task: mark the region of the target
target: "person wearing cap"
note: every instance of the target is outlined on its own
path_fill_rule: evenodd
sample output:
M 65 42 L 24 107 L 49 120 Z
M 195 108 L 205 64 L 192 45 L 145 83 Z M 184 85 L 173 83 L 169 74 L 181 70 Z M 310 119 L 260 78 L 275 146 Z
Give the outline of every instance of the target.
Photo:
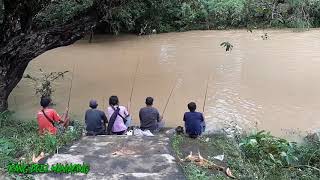
M 89 103 L 89 107 L 92 109 L 88 109 L 85 114 L 85 121 L 87 134 L 85 135 L 89 136 L 104 135 L 106 134 L 106 123 L 108 123 L 107 117 L 103 111 L 97 109 L 98 105 L 97 101 L 95 100 L 91 100 Z

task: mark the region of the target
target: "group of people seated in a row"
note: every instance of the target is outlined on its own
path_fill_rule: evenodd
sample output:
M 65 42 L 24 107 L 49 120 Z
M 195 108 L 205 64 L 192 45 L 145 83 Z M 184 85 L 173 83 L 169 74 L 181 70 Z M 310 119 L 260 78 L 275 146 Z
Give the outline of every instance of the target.
M 124 135 L 130 126 L 132 120 L 129 111 L 129 105 L 128 109 L 124 106 L 119 106 L 119 100 L 117 96 L 111 96 L 109 99 L 109 106 L 106 111 L 106 113 L 97 109 L 99 103 L 95 100 L 91 100 L 89 104 L 90 109 L 85 112 L 86 136 L 107 135 Z M 54 109 L 50 108 L 51 100 L 50 98 L 41 98 L 40 104 L 43 108 L 37 113 L 37 118 L 39 126 L 39 133 L 43 135 L 46 131 L 51 134 L 57 134 L 57 128 L 55 123 L 63 124 L 64 127 L 69 126 L 65 123 L 70 121 L 64 114 L 61 118 Z M 139 110 L 140 127 L 141 130 L 148 130 L 153 133 L 159 132 L 164 126 L 165 122 L 157 109 L 153 105 L 154 98 L 150 97 L 147 97 L 145 103 L 147 105 Z M 205 121 L 202 113 L 196 111 L 196 103 L 191 102 L 187 105 L 190 112 L 185 112 L 183 119 L 185 126 L 185 131 L 191 138 L 195 138 L 202 134 L 205 130 Z

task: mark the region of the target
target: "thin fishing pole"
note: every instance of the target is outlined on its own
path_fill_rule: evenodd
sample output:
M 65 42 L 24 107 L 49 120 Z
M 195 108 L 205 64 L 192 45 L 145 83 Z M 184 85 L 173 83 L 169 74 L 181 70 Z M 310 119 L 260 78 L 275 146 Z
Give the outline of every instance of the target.
M 75 69 L 75 64 L 74 64 L 72 73 L 71 82 L 70 89 L 69 90 L 68 105 L 67 106 L 69 110 L 70 104 L 71 94 L 73 85 L 73 81 Z
M 171 97 L 176 86 L 176 83 L 175 83 L 171 90 L 171 91 L 168 98 L 165 106 L 163 111 L 162 116 L 162 118 L 165 112 Z
M 129 101 L 131 105 L 132 100 L 133 92 L 135 84 L 136 78 L 136 77 L 138 70 L 140 62 L 140 57 L 136 66 L 136 70 L 134 76 L 132 87 L 130 96 L 130 100 Z
M 210 80 L 210 73 L 207 79 L 207 83 L 205 93 L 203 107 L 203 112 L 204 114 L 206 102 L 208 89 L 209 84 Z

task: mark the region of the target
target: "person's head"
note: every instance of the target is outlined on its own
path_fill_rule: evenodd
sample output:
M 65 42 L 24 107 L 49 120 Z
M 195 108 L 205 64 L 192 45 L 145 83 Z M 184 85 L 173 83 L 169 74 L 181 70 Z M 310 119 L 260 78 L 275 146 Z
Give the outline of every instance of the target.
M 95 109 L 97 108 L 98 104 L 96 100 L 90 100 L 89 105 L 90 108 Z
M 49 106 L 51 102 L 51 98 L 47 97 L 42 97 L 40 101 L 40 105 L 44 108 L 45 108 Z
M 189 108 L 190 112 L 195 112 L 196 108 L 196 103 L 192 102 L 191 101 L 188 105 L 188 110 Z
M 153 104 L 154 99 L 151 97 L 147 97 L 145 102 L 147 106 L 152 106 Z
M 110 106 L 114 106 L 119 104 L 119 100 L 117 96 L 111 96 L 109 99 L 109 104 Z

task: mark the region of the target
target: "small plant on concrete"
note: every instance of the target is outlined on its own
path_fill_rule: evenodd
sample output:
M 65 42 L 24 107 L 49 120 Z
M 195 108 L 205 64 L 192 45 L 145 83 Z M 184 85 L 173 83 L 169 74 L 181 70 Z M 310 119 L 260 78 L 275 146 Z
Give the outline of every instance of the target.
M 65 74 L 69 72 L 70 71 L 58 72 L 53 72 L 47 73 L 40 69 L 41 76 L 40 77 L 34 76 L 27 74 L 24 78 L 32 80 L 32 81 L 35 85 L 35 93 L 36 95 L 40 95 L 40 97 L 47 97 L 51 98 L 52 95 L 55 90 L 54 89 L 52 86 L 52 83 L 57 80 L 62 79 L 64 78 Z

